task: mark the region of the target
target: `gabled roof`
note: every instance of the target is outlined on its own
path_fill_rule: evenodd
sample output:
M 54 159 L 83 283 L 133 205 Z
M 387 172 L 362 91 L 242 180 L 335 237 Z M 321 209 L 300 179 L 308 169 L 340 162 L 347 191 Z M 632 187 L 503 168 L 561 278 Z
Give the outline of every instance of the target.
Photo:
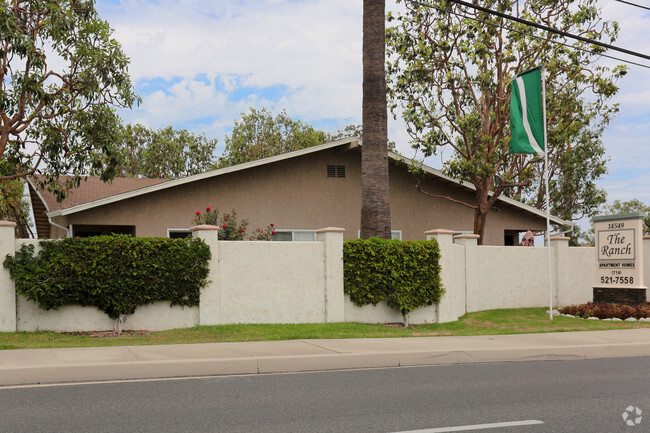
M 57 205 L 52 204 L 53 197 L 41 196 L 47 207 L 47 217 L 64 216 L 135 197 L 198 181 L 273 163 L 319 152 L 330 149 L 339 147 L 343 150 L 352 149 L 361 145 L 361 140 L 354 138 L 345 138 L 327 143 L 233 166 L 213 170 L 199 174 L 172 180 L 156 179 L 134 179 L 116 178 L 109 187 L 97 178 L 89 178 L 90 183 L 82 184 L 83 188 L 88 185 L 91 192 L 82 192 L 74 191 L 70 194 L 70 198 Z M 429 175 L 464 188 L 475 190 L 474 186 L 466 182 L 461 182 L 444 175 L 441 171 L 422 164 L 422 169 Z M 544 218 L 546 214 L 541 210 L 506 197 L 501 196 L 499 201 Z M 410 164 L 411 160 L 395 153 L 389 151 L 389 158 L 394 161 Z M 556 217 L 551 217 L 551 222 L 562 225 L 571 225 L 572 223 Z
M 142 188 L 163 183 L 168 181 L 168 179 L 134 178 L 115 178 L 110 182 L 106 183 L 102 181 L 97 177 L 89 177 L 82 181 L 79 188 L 70 190 L 63 201 L 58 202 L 55 195 L 48 191 L 44 191 L 36 188 L 33 180 L 29 180 L 30 185 L 36 192 L 41 199 L 46 208 L 48 215 L 52 212 L 75 207 L 80 205 L 97 201 L 112 196 L 132 192 Z M 69 177 L 61 176 L 60 180 L 64 181 Z
M 473 191 L 476 190 L 475 186 L 467 182 L 462 182 L 456 179 L 451 178 L 442 173 L 440 170 L 422 164 L 421 166 L 422 170 L 429 174 L 442 180 L 451 183 L 467 188 Z M 497 200 L 500 202 L 516 207 L 544 218 L 546 218 L 546 212 L 508 197 L 501 195 Z M 397 161 L 401 161 L 408 165 L 414 161 L 396 153 L 389 151 L 389 158 Z M 550 217 L 550 222 L 559 225 L 572 226 L 576 224 L 571 221 L 566 221 L 552 215 Z

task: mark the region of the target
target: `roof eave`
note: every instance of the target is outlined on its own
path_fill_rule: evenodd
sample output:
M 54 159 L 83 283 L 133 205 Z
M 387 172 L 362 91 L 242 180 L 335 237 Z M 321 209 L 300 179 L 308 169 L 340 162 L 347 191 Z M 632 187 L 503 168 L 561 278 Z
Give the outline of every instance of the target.
M 360 139 L 349 137 L 315 146 L 310 147 L 232 166 L 214 170 L 178 179 L 171 180 L 154 185 L 115 195 L 64 209 L 53 211 L 46 213 L 50 217 L 55 217 L 67 215 L 88 210 L 97 207 L 166 189 L 222 175 L 272 163 L 340 146 L 347 145 L 345 150 L 349 150 L 360 145 Z
M 469 183 L 460 181 L 447 176 L 439 170 L 422 164 L 421 169 L 430 174 L 443 179 L 448 182 L 456 184 L 460 186 L 468 188 L 474 191 L 476 190 L 475 186 Z M 541 217 L 546 218 L 547 214 L 543 211 L 534 207 L 502 195 L 497 200 L 501 201 L 505 203 L 522 209 Z M 400 161 L 406 164 L 412 164 L 413 160 L 396 153 L 389 151 L 389 158 Z M 555 224 L 569 226 L 574 226 L 576 223 L 559 218 L 552 215 L 550 217 L 550 221 Z

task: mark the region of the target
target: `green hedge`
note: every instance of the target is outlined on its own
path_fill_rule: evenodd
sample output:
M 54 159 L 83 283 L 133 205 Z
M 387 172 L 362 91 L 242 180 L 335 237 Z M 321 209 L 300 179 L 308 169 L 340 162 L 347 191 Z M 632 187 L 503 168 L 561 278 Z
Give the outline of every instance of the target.
M 374 237 L 366 240 L 349 240 L 344 243 L 344 290 L 350 297 L 351 301 L 360 306 L 371 304 L 375 305 L 384 299 L 390 307 L 399 309 L 406 322 L 408 313 L 419 307 L 439 302 L 444 292 L 440 277 L 440 252 L 438 244 L 435 240 L 427 241 L 409 241 L 387 240 Z
M 69 238 L 58 241 L 44 241 L 40 243 L 41 250 L 34 255 L 34 245 L 23 245 L 15 256 L 7 255 L 3 265 L 8 268 L 18 293 L 35 302 L 45 310 L 56 309 L 65 305 L 95 306 L 116 320 L 120 315 L 133 314 L 138 306 L 160 301 L 169 301 L 170 305 L 193 306 L 199 303 L 200 289 L 207 284 L 208 264 L 211 254 L 209 247 L 199 239 L 137 238 L 126 235 L 114 235 L 83 238 Z

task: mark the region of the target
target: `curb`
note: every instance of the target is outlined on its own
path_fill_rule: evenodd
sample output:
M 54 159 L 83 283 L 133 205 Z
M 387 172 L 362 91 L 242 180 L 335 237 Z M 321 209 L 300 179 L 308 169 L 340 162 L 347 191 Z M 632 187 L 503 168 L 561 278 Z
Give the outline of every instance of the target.
M 0 368 L 0 387 L 9 386 L 107 381 L 183 378 L 214 376 L 267 374 L 330 371 L 372 368 L 389 368 L 480 363 L 558 360 L 579 360 L 618 357 L 650 356 L 650 342 L 644 343 L 628 343 L 600 344 L 568 347 L 564 346 L 531 347 L 511 349 L 441 350 L 413 351 L 396 351 L 361 353 L 278 356 L 264 356 L 225 358 L 175 359 L 139 361 L 135 360 L 93 363 L 70 363 L 59 365 L 48 365 Z

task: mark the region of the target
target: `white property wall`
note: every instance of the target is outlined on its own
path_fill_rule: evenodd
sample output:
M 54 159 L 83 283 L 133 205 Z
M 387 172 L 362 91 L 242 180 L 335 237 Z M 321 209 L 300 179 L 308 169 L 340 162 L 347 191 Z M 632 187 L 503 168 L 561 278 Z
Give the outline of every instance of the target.
M 202 289 L 199 307 L 171 307 L 165 301 L 139 307 L 133 315 L 128 316 L 123 329 L 161 330 L 206 325 L 240 323 L 318 323 L 344 320 L 343 269 L 342 258 L 344 229 L 328 228 L 317 231 L 317 242 L 248 242 L 218 241 L 218 228 L 210 226 L 193 227 L 193 235 L 201 238 L 211 247 L 212 257 L 208 279 L 210 283 Z M 48 311 L 40 309 L 37 304 L 15 293 L 15 289 L 7 270 L 3 268 L 0 275 L 0 323 L 6 332 L 45 330 L 68 332 L 112 329 L 114 321 L 95 307 L 68 306 Z M 38 251 L 38 240 L 13 240 L 14 226 L 0 226 L 0 236 L 5 236 L 0 246 L 11 247 L 2 257 L 20 248 L 23 243 L 32 243 Z
M 124 329 L 158 330 L 217 324 L 246 323 L 294 323 L 354 321 L 372 323 L 393 323 L 402 321 L 401 313 L 382 304 L 357 307 L 343 293 L 343 229 L 329 228 L 317 231 L 317 242 L 236 242 L 218 241 L 218 227 L 201 226 L 193 228 L 193 235 L 202 238 L 212 249 L 208 287 L 202 288 L 200 306 L 191 308 L 172 307 L 163 302 L 139 307 L 134 315 L 127 318 Z M 411 324 L 455 321 L 465 313 L 490 309 L 547 306 L 549 302 L 547 256 L 546 248 L 477 246 L 477 235 L 466 234 L 454 237 L 451 230 L 433 230 L 425 233 L 428 239 L 437 239 L 441 249 L 442 283 L 446 292 L 439 304 L 421 308 L 408 315 Z M 8 271 L 3 268 L 0 272 L 0 332 L 43 330 L 72 331 L 104 330 L 112 328 L 113 321 L 96 308 L 72 306 L 53 311 L 40 310 L 34 303 L 16 295 Z M 569 248 L 568 238 L 557 237 L 551 239 L 553 291 L 555 307 L 592 301 L 592 285 L 595 279 L 596 253 L 593 247 Z M 38 240 L 15 240 L 13 223 L 0 223 L 0 258 L 18 249 L 23 242 L 38 245 Z M 644 239 L 645 280 L 650 279 L 650 236 Z

